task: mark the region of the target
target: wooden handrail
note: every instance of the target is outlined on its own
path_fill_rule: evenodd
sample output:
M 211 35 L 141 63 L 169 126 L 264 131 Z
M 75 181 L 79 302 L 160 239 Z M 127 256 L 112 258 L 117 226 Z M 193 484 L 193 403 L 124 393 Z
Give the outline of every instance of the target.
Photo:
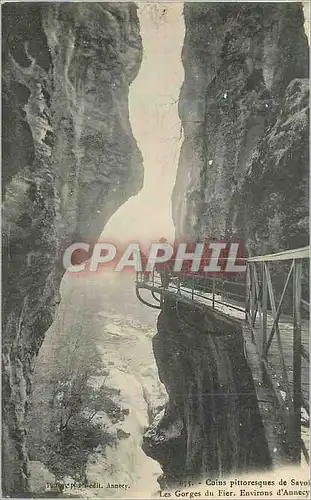
M 308 246 L 297 249 L 289 250 L 273 254 L 269 254 L 261 256 L 251 257 L 247 259 L 247 262 L 263 262 L 274 261 L 302 259 L 309 258 L 310 247 Z

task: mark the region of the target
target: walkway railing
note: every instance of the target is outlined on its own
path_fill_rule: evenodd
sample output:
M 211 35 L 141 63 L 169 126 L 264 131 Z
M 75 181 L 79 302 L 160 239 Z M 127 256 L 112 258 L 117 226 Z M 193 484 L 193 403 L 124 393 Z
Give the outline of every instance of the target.
M 301 451 L 309 462 L 308 451 L 301 437 L 301 407 L 309 414 L 308 389 L 303 395 L 302 386 L 302 358 L 309 364 L 309 355 L 306 348 L 303 344 L 302 333 L 304 333 L 305 341 L 308 342 L 308 325 L 303 329 L 309 314 L 309 302 L 302 298 L 303 260 L 309 258 L 309 247 L 274 254 L 249 258 L 247 262 L 246 285 L 246 318 L 251 328 L 253 339 L 261 356 L 264 374 L 266 381 L 273 390 L 278 402 L 282 418 L 290 445 L 290 451 L 293 462 L 301 462 Z M 275 373 L 276 369 L 281 372 L 281 382 L 275 380 Z M 304 371 L 308 388 L 309 369 L 306 365 Z M 284 284 L 280 286 L 280 276 L 283 272 Z
M 277 400 L 281 417 L 286 431 L 291 459 L 295 462 L 301 462 L 301 452 L 309 463 L 309 454 L 301 434 L 301 407 L 309 416 L 309 364 L 308 341 L 309 305 L 308 298 L 308 277 L 303 269 L 303 262 L 309 259 L 309 247 L 268 255 L 248 258 L 247 263 L 246 279 L 225 279 L 199 275 L 183 275 L 171 276 L 169 285 L 164 287 L 160 276 L 156 271 L 147 277 L 143 272 L 138 274 L 136 284 L 137 295 L 144 304 L 160 309 L 162 308 L 165 294 L 174 294 L 177 299 L 196 302 L 225 312 L 247 322 L 262 363 L 263 384 L 270 386 Z M 149 303 L 140 298 L 138 288 L 146 288 L 150 290 L 155 304 Z M 303 297 L 303 278 L 306 282 L 307 297 Z
M 241 313 L 245 314 L 245 284 L 244 280 L 228 280 L 220 278 L 216 278 L 203 275 L 185 274 L 186 273 L 170 276 L 169 286 L 163 287 L 160 273 L 155 271 L 147 276 L 143 273 L 137 273 L 136 284 L 139 288 L 147 288 L 156 290 L 156 294 L 165 294 L 166 292 L 175 293 L 180 297 L 196 301 L 205 302 L 209 306 L 216 309 L 224 305 L 231 310 L 239 311 Z M 156 298 L 153 293 L 154 300 Z

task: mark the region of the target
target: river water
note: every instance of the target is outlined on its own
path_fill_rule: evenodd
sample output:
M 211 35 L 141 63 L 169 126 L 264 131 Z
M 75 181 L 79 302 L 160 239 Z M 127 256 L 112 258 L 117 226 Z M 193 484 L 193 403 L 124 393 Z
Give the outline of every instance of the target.
M 51 465 L 53 460 L 46 437 L 52 435 L 51 426 L 54 411 L 50 404 L 53 388 L 51 382 L 56 372 L 56 379 L 67 378 L 74 381 L 78 370 L 87 371 L 91 358 L 90 353 L 96 351 L 100 358 L 99 374 L 88 378 L 88 383 L 97 388 L 104 382 L 106 387 L 119 392 L 112 398 L 118 406 L 126 411 L 124 420 L 113 420 L 102 408 L 92 421 L 98 424 L 116 440 L 110 445 L 100 444 L 89 454 L 86 466 L 87 482 L 100 484 L 100 488 L 72 488 L 63 491 L 65 496 L 77 495 L 81 497 L 151 497 L 159 488 L 157 480 L 162 471 L 158 463 L 145 455 L 141 449 L 142 437 L 154 414 L 162 408 L 167 399 L 166 390 L 159 380 L 152 349 L 152 338 L 156 332 L 158 311 L 146 307 L 137 300 L 135 293 L 134 274 L 107 272 L 84 275 L 67 274 L 62 281 L 61 290 L 62 300 L 58 310 L 57 317 L 47 334 L 38 357 L 34 374 L 32 403 L 29 414 L 30 437 L 29 442 L 33 491 L 45 492 L 45 483 L 60 480 L 66 483 L 75 483 L 67 463 L 58 454 L 58 474 L 55 479 L 46 471 L 55 472 L 55 467 Z M 126 485 L 119 488 L 109 488 L 109 484 Z M 34 451 L 40 442 L 40 451 Z
M 65 324 L 73 320 L 75 309 L 88 311 L 83 320 L 83 330 L 92 332 L 92 337 L 96 339 L 97 346 L 101 353 L 103 363 L 110 368 L 106 384 L 110 387 L 120 390 L 118 401 L 122 407 L 128 409 L 129 413 L 123 422 L 109 425 L 112 435 L 118 427 L 129 435 L 126 439 L 118 440 L 117 446 L 107 447 L 103 453 L 99 450 L 90 457 L 87 468 L 88 481 L 100 483 L 104 488 L 92 490 L 92 494 L 101 497 L 116 497 L 152 495 L 158 490 L 157 477 L 162 473 L 159 464 L 145 455 L 141 449 L 142 434 L 149 423 L 149 411 L 154 411 L 166 402 L 166 394 L 164 386 L 160 383 L 152 351 L 152 338 L 155 333 L 158 311 L 146 308 L 135 297 L 133 275 L 128 275 L 113 273 L 106 273 L 95 276 L 79 277 L 68 276 L 63 283 L 63 303 L 67 304 L 66 309 L 60 308 L 59 317 L 66 315 Z M 126 484 L 130 489 L 106 489 L 108 483 Z M 108 419 L 105 424 L 109 424 Z

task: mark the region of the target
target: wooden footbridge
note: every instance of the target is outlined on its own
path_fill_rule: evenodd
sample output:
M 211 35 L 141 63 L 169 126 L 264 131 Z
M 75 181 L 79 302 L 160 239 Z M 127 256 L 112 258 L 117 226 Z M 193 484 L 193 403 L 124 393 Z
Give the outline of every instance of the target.
M 166 297 L 189 304 L 193 307 L 213 309 L 240 322 L 244 336 L 245 352 L 254 380 L 259 408 L 275 463 L 285 461 L 298 463 L 304 460 L 309 464 L 309 278 L 309 247 L 305 247 L 269 255 L 248 258 L 246 272 L 243 278 L 213 278 L 203 275 L 187 275 L 171 276 L 168 286 L 162 286 L 161 277 L 155 272 L 149 276 L 143 273 L 138 273 L 136 281 L 136 294 L 140 301 L 152 308 L 163 309 Z M 284 435 L 286 444 L 284 452 Z

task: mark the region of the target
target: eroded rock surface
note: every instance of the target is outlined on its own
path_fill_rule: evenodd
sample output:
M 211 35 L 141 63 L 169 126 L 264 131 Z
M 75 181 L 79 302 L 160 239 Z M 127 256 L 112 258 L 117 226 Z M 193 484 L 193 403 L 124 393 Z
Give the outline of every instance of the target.
M 182 56 L 186 76 L 180 95 L 180 113 L 185 137 L 181 152 L 177 178 L 173 195 L 173 210 L 178 238 L 240 238 L 257 254 L 268 251 L 279 251 L 306 245 L 308 241 L 307 219 L 308 215 L 308 81 L 308 46 L 303 24 L 304 18 L 301 4 L 246 4 L 186 3 L 184 9 L 186 33 Z
M 154 352 L 159 372 L 160 379 L 165 385 L 169 398 L 169 402 L 164 412 L 158 415 L 144 437 L 144 451 L 161 464 L 164 474 L 160 481 L 161 487 L 170 487 L 178 485 L 182 480 L 197 479 L 201 477 L 219 477 L 227 473 L 270 468 L 271 461 L 263 425 L 258 408 L 253 380 L 244 353 L 242 332 L 239 323 L 210 310 L 202 314 L 186 305 L 176 304 L 172 301 L 166 303 L 166 309 L 159 315 L 158 332 L 153 341 Z
M 142 48 L 136 8 L 133 4 L 97 3 L 31 4 L 11 4 L 3 6 L 3 242 L 3 347 L 4 487 L 3 494 L 10 495 L 28 491 L 28 469 L 25 439 L 24 419 L 31 386 L 31 374 L 36 356 L 52 320 L 59 297 L 58 290 L 63 270 L 60 264 L 62 252 L 66 246 L 74 241 L 96 241 L 106 222 L 118 207 L 141 188 L 143 179 L 142 159 L 131 131 L 128 109 L 128 90 L 139 69 L 142 56 Z

